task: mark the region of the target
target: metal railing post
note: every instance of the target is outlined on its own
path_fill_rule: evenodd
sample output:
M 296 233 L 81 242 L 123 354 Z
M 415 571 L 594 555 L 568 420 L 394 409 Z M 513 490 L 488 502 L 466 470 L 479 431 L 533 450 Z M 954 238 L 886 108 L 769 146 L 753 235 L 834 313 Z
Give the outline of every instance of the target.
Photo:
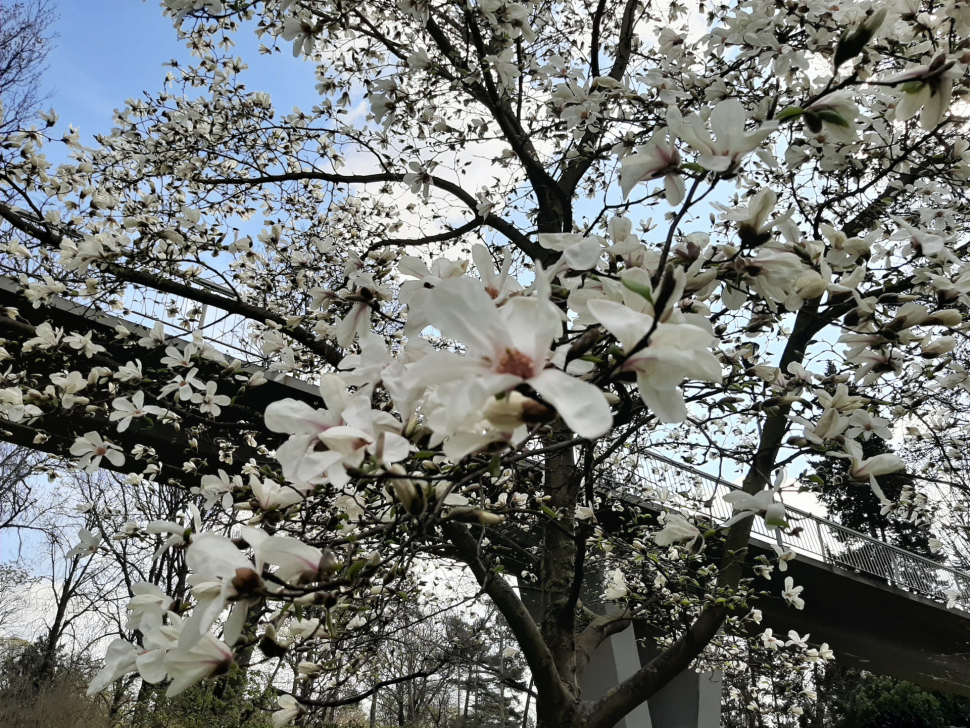
M 821 554 L 824 563 L 832 563 L 832 557 L 827 546 L 822 529 L 822 523 L 817 519 L 813 519 L 816 527 L 816 531 L 818 539 L 819 547 Z

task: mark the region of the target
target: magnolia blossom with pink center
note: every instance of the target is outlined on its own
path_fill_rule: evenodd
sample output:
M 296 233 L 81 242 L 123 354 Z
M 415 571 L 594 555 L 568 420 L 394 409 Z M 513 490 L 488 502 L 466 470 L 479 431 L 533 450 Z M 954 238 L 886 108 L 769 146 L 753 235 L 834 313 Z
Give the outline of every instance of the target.
M 191 649 L 174 649 L 165 654 L 164 665 L 172 682 L 166 692 L 167 697 L 175 696 L 204 679 L 224 674 L 228 671 L 234 661 L 233 651 L 227 644 L 219 640 L 210 633 L 206 633 Z
M 670 205 L 678 205 L 683 200 L 685 189 L 683 178 L 677 173 L 681 160 L 673 135 L 668 133 L 668 128 L 659 128 L 651 137 L 647 144 L 637 147 L 637 153 L 623 157 L 619 175 L 619 180 L 624 199 L 628 198 L 632 190 L 638 183 L 664 177 L 666 199 Z
M 79 463 L 84 468 L 85 472 L 92 473 L 99 467 L 102 457 L 106 458 L 114 467 L 121 467 L 125 461 L 125 457 L 118 446 L 104 441 L 98 432 L 89 432 L 77 438 L 70 450 L 71 454 L 80 458 Z
M 501 269 L 497 274 L 494 270 L 491 255 L 485 245 L 477 244 L 472 249 L 472 257 L 479 274 L 485 286 L 485 291 L 495 301 L 500 302 L 510 295 L 521 291 L 521 286 L 510 273 L 513 260 L 513 256 L 507 252 L 504 259 Z
M 253 547 L 257 571 L 261 573 L 265 564 L 271 564 L 278 567 L 274 573 L 277 578 L 294 585 L 316 581 L 320 573 L 323 554 L 320 550 L 294 538 L 284 537 L 272 537 L 255 527 L 244 527 L 241 534 L 244 540 Z
M 198 602 L 181 630 L 179 648 L 189 649 L 196 645 L 222 612 L 229 600 L 240 596 L 239 589 L 245 584 L 258 582 L 259 576 L 254 565 L 230 539 L 213 533 L 206 532 L 194 536 L 186 556 L 186 564 L 192 573 L 188 581 Z M 225 629 L 227 642 L 234 642 L 242 628 L 247 606 L 243 601 L 236 604 Z
M 562 325 L 558 310 L 543 296 L 511 298 L 499 308 L 477 281 L 461 278 L 442 281 L 427 297 L 426 318 L 444 336 L 465 345 L 465 354 L 444 351 L 434 352 L 408 367 L 411 381 L 424 386 L 461 381 L 464 397 L 448 405 L 448 421 L 440 434 L 451 435 L 471 421 L 481 420 L 489 399 L 525 384 L 554 406 L 569 428 L 583 437 L 595 438 L 607 433 L 612 423 L 612 415 L 605 397 L 597 387 L 549 366 L 552 343 L 561 335 Z

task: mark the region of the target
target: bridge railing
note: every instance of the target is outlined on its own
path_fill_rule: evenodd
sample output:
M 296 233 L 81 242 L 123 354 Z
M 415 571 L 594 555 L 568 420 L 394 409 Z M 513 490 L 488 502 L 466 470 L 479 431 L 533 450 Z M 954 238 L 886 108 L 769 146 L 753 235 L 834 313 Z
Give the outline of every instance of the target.
M 123 317 L 151 329 L 157 323 L 162 323 L 168 336 L 189 340 L 194 332 L 200 332 L 206 341 L 227 356 L 255 364 L 262 363 L 265 359 L 247 330 L 247 321 L 242 317 L 208 305 L 202 305 L 184 297 L 163 293 L 136 285 L 131 285 L 126 289 L 123 301 Z M 194 285 L 231 299 L 235 297 L 232 291 L 219 284 L 197 278 Z
M 784 536 L 784 547 L 839 568 L 876 577 L 897 588 L 952 605 L 970 612 L 970 575 L 952 567 L 906 550 L 794 507 L 785 506 L 791 528 Z M 658 502 L 673 510 L 706 516 L 713 524 L 722 523 L 733 515 L 733 507 L 723 500 L 723 496 L 740 487 L 658 453 L 650 452 L 640 483 L 614 482 L 615 489 L 634 497 Z M 763 519 L 756 517 L 752 526 L 752 535 L 770 543 L 778 541 L 778 531 L 767 528 Z

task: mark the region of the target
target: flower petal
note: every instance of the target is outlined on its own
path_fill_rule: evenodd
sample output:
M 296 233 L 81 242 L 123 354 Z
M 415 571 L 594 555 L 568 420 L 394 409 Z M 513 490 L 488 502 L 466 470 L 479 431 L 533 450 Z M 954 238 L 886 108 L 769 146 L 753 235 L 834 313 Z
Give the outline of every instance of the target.
M 531 378 L 527 383 L 555 407 L 567 425 L 578 435 L 592 439 L 600 437 L 608 432 L 612 424 L 612 414 L 608 403 L 601 390 L 592 384 L 573 377 L 557 369 L 544 369 L 538 376 Z

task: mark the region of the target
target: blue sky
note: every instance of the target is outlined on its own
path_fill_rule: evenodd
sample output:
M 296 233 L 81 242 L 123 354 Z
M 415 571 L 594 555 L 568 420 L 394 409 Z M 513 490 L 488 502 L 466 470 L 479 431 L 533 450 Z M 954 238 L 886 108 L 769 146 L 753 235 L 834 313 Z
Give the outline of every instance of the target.
M 50 104 L 59 112 L 61 124 L 71 123 L 81 131 L 83 144 L 92 145 L 92 135 L 111 131 L 113 110 L 122 107 L 126 98 L 161 91 L 168 68 L 161 65 L 174 57 L 181 63 L 191 62 L 191 55 L 178 39 L 170 18 L 163 17 L 160 5 L 154 0 L 60 0 L 58 10 L 60 18 L 53 28 L 59 34 L 42 86 L 53 94 Z M 295 104 L 309 110 L 315 102 L 313 65 L 292 59 L 289 44 L 285 42 L 282 53 L 267 56 L 257 53 L 259 42 L 251 30 L 245 28 L 234 37 L 238 45 L 234 52 L 252 67 L 244 76 L 249 89 L 270 92 L 279 112 L 288 113 Z

